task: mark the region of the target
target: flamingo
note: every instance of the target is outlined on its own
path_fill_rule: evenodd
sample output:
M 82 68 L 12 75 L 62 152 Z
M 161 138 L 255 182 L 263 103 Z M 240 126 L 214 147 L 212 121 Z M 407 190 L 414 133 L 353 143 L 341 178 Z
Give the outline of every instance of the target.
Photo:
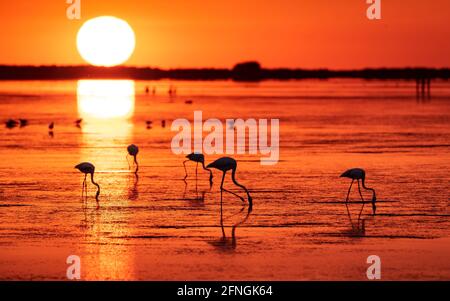
M 208 164 L 206 168 L 214 168 L 222 171 L 223 175 L 220 188 L 221 188 L 221 199 L 222 197 L 222 191 L 224 190 L 233 194 L 237 196 L 242 200 L 243 200 L 243 198 L 234 193 L 223 188 L 224 179 L 227 171 L 232 169 L 232 172 L 231 177 L 234 184 L 244 189 L 248 196 L 249 210 L 251 210 L 252 206 L 252 199 L 248 190 L 246 187 L 240 184 L 236 181 L 235 176 L 237 165 L 237 164 L 236 160 L 230 157 L 222 157 L 209 164 Z
M 346 203 L 348 203 L 349 199 L 350 192 L 353 184 L 356 179 L 358 183 L 358 188 L 361 199 L 364 205 L 364 199 L 361 192 L 360 185 L 360 179 L 362 183 L 362 186 L 364 189 L 372 191 L 372 203 L 373 215 L 375 215 L 376 211 L 376 194 L 374 189 L 373 188 L 369 188 L 365 186 L 365 172 L 363 169 L 359 168 L 354 168 L 346 171 L 342 174 L 341 173 L 340 177 L 344 177 L 352 179 L 352 181 L 348 190 L 347 198 L 346 199 Z
M 87 187 L 86 178 L 89 173 L 91 177 L 91 182 L 97 187 L 96 200 L 97 204 L 97 208 L 99 208 L 99 202 L 98 198 L 100 193 L 100 186 L 94 181 L 94 177 L 95 167 L 92 163 L 87 162 L 83 162 L 79 164 L 74 167 L 84 174 L 85 174 L 84 180 L 83 183 L 83 190 L 84 192 L 85 187 L 87 192 Z
M 138 146 L 134 145 L 135 144 L 130 144 L 127 148 L 128 154 L 134 158 L 134 162 L 136 165 L 135 175 L 136 174 L 137 174 L 139 167 L 137 160 L 137 155 L 139 151 L 139 150 Z M 127 163 L 128 161 L 128 156 L 127 158 Z
M 197 153 L 192 153 L 188 155 L 186 157 L 188 160 L 183 161 L 183 163 L 185 171 L 185 177 L 184 179 L 185 181 L 188 176 L 186 166 L 186 162 L 191 161 L 196 162 L 196 175 L 197 177 L 198 163 L 201 163 L 204 170 L 205 170 L 209 171 L 210 175 L 209 181 L 212 186 L 212 182 L 213 176 L 212 172 L 209 168 L 205 167 L 204 156 L 203 154 Z

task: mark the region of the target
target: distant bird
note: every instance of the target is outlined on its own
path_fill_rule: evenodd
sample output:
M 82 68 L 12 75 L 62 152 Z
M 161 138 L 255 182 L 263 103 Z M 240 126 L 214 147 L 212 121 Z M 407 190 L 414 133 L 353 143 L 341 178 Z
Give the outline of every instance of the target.
M 54 128 L 54 122 L 51 122 L 48 127 L 49 130 L 48 133 L 51 138 L 55 137 L 54 136 L 53 130 Z
M 18 126 L 19 122 L 15 120 L 11 119 L 10 119 L 5 122 L 5 126 L 9 129 L 11 129 L 17 126 Z
M 139 147 L 133 144 L 132 144 L 127 147 L 128 154 L 134 158 L 134 162 L 136 166 L 135 174 L 137 174 L 139 167 L 137 160 L 137 155 L 139 151 Z M 128 158 L 127 156 L 127 160 L 128 162 Z
M 26 119 L 19 119 L 19 123 L 20 127 L 24 127 L 28 125 L 28 120 Z
M 208 164 L 206 168 L 213 168 L 221 170 L 223 173 L 223 175 L 220 188 L 221 188 L 221 194 L 223 189 L 229 192 L 231 191 L 229 191 L 223 188 L 224 179 L 227 171 L 232 169 L 232 172 L 231 177 L 234 184 L 244 189 L 248 196 L 249 208 L 250 210 L 252 207 L 252 199 L 248 190 L 246 187 L 238 183 L 235 178 L 235 175 L 237 167 L 237 161 L 230 157 L 222 157 L 209 164 Z
M 166 126 L 166 120 L 162 120 L 161 123 L 161 125 L 164 129 Z
M 176 89 L 175 87 L 171 85 L 169 88 L 168 93 L 170 96 L 175 96 L 176 94 Z
M 375 216 L 376 210 L 376 194 L 374 189 L 366 187 L 365 184 L 365 172 L 363 169 L 359 168 L 354 168 L 346 171 L 342 174 L 341 173 L 340 177 L 344 177 L 352 179 L 352 181 L 348 190 L 347 198 L 346 199 L 346 203 L 348 203 L 350 192 L 353 184 L 356 179 L 358 183 L 358 188 L 361 199 L 364 205 L 364 199 L 361 192 L 360 185 L 360 179 L 362 183 L 362 186 L 364 189 L 372 191 L 372 205 L 373 213 Z
M 186 157 L 188 160 L 183 161 L 183 163 L 185 171 L 185 177 L 184 179 L 185 181 L 188 176 L 188 175 L 186 167 L 186 162 L 191 161 L 196 162 L 196 175 L 197 177 L 198 163 L 201 163 L 204 170 L 206 170 L 210 173 L 210 177 L 209 179 L 211 186 L 213 177 L 212 171 L 206 167 L 205 166 L 205 162 L 204 155 L 199 153 L 192 153 L 188 155 Z
M 151 120 L 147 120 L 146 123 L 146 127 L 147 129 L 151 129 L 152 127 L 152 121 Z
M 94 165 L 88 162 L 84 162 L 75 166 L 76 169 L 85 174 L 84 180 L 83 183 L 83 190 L 84 192 L 85 187 L 87 192 L 87 187 L 86 178 L 89 173 L 91 177 L 91 181 L 97 188 L 96 198 L 97 204 L 97 209 L 99 206 L 99 202 L 98 198 L 100 193 L 100 186 L 94 181 L 94 177 L 95 167 Z
M 75 122 L 75 124 L 77 127 L 81 127 L 81 124 L 83 120 L 81 117 L 79 120 L 78 118 Z
M 149 94 L 149 88 L 147 85 L 145 88 L 145 93 L 148 94 Z
M 191 104 L 194 102 L 191 100 L 185 100 L 185 104 Z

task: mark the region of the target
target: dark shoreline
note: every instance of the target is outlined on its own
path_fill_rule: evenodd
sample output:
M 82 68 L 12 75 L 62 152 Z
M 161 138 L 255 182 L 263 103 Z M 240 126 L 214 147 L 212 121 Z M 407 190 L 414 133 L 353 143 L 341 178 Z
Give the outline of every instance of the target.
M 364 79 L 395 79 L 406 80 L 439 79 L 448 80 L 450 76 L 450 68 L 437 69 L 433 68 L 386 68 L 350 70 L 304 69 L 287 69 L 283 68 L 273 69 L 260 68 L 256 63 L 237 64 L 233 69 L 216 69 L 212 68 L 190 69 L 170 69 L 127 67 L 122 66 L 118 67 L 68 66 L 22 66 L 0 65 L 0 80 L 41 80 L 94 79 L 117 79 L 156 80 L 166 79 L 181 80 L 224 80 L 247 81 L 278 80 L 305 79 L 355 78 Z

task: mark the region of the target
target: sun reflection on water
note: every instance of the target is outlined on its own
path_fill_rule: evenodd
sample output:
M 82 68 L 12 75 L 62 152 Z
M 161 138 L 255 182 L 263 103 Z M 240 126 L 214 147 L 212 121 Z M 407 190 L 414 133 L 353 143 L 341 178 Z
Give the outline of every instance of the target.
M 130 80 L 79 80 L 77 87 L 78 111 L 82 119 L 90 120 L 126 119 L 132 116 L 134 112 L 134 100 L 135 94 L 134 81 Z
M 100 209 L 96 211 L 93 198 L 88 199 L 89 207 L 86 214 L 85 229 L 86 244 L 91 245 L 82 259 L 87 267 L 85 271 L 85 279 L 133 279 L 135 271 L 135 262 L 133 248 L 127 245 L 127 237 L 133 234 L 128 222 L 118 223 L 118 221 L 133 220 L 132 213 L 116 209 L 129 207 L 129 190 L 133 187 L 137 191 L 137 187 L 131 186 L 129 176 L 135 176 L 128 172 L 128 167 L 126 159 L 126 146 L 132 142 L 133 126 L 131 119 L 134 113 L 135 99 L 135 83 L 131 80 L 79 80 L 77 87 L 77 103 L 79 117 L 83 119 L 81 126 L 82 139 L 81 144 L 80 162 L 87 161 L 96 165 L 95 178 L 102 188 L 100 196 Z

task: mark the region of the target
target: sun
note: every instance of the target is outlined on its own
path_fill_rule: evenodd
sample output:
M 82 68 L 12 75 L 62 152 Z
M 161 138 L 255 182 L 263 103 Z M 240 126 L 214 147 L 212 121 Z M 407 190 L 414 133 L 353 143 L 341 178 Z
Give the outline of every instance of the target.
M 98 66 L 104 66 L 109 67 L 118 65 L 123 63 L 129 59 L 133 52 L 135 47 L 135 35 L 130 25 L 124 20 L 111 16 L 101 16 L 89 20 L 84 23 L 79 30 L 77 36 L 77 47 L 80 54 L 84 60 L 93 65 Z

